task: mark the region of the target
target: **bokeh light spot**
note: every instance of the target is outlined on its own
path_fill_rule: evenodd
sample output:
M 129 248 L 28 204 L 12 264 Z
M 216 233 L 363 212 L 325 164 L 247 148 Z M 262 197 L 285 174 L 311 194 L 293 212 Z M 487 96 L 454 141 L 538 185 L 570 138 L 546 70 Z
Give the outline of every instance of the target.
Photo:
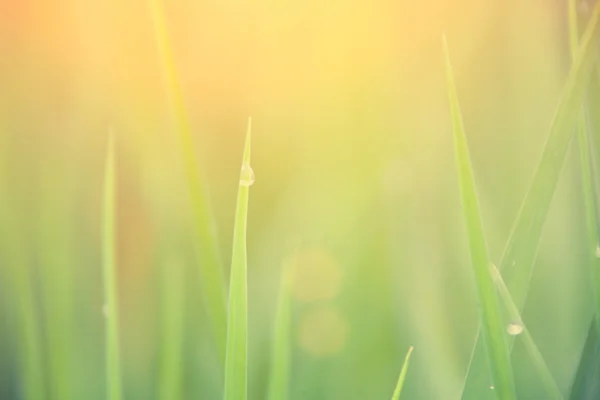
M 347 324 L 340 314 L 335 309 L 328 307 L 320 307 L 306 313 L 301 319 L 299 329 L 299 344 L 302 349 L 310 355 L 317 358 L 336 355 L 340 353 L 344 348 L 346 344 L 348 331 Z

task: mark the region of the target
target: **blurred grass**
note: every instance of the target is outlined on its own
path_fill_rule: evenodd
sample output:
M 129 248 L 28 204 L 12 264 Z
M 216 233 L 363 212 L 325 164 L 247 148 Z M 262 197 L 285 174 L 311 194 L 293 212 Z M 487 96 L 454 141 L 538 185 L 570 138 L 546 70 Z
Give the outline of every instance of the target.
M 0 245 L 6 264 L 12 268 L 2 268 L 2 280 L 6 282 L 6 294 L 15 308 L 14 317 L 14 330 L 10 333 L 17 338 L 18 370 L 19 374 L 18 387 L 24 400 L 42 400 L 47 398 L 47 387 L 45 381 L 45 376 L 42 337 L 39 320 L 39 311 L 35 299 L 35 289 L 33 285 L 33 275 L 30 268 L 31 260 L 24 246 L 24 236 L 18 223 L 10 213 L 10 209 L 5 202 L 0 213 L 0 235 L 3 239 Z M 4 189 L 0 184 L 0 190 Z
M 247 276 L 248 272 L 246 235 L 247 229 L 249 188 L 254 182 L 254 174 L 250 166 L 251 156 L 251 138 L 252 130 L 251 119 L 249 119 L 241 169 L 239 180 L 239 190 L 235 217 L 230 282 L 227 333 L 227 350 L 226 354 L 224 400 L 243 400 L 247 399 L 248 359 L 248 300 L 247 290 L 248 280 Z
M 111 400 L 118 400 L 122 398 L 119 338 L 119 313 L 116 272 L 116 240 L 115 217 L 115 206 L 116 174 L 114 133 L 110 132 L 107 148 L 105 166 L 102 228 L 103 232 L 102 239 L 104 297 L 105 301 L 103 311 L 105 319 L 106 357 L 106 399 Z
M 582 186 L 585 215 L 585 225 L 587 229 L 587 253 L 590 265 L 589 267 L 596 296 L 596 315 L 600 315 L 600 259 L 596 254 L 596 250 L 600 244 L 598 211 L 598 205 L 595 197 L 597 192 L 596 188 L 597 184 L 594 179 L 597 175 L 594 170 L 593 155 L 593 151 L 590 145 L 590 135 L 587 116 L 589 103 L 586 96 L 586 100 L 582 104 L 577 123 L 577 134 L 576 139 L 579 146 L 580 172 Z M 569 40 L 572 60 L 575 61 L 579 47 L 579 26 L 577 12 L 577 5 L 575 0 L 569 0 L 568 4 L 569 20 Z
M 184 267 L 177 257 L 165 260 L 161 268 L 161 291 L 162 295 L 161 314 L 161 324 L 162 332 L 160 345 L 161 353 L 160 375 L 157 392 L 159 400 L 169 400 L 182 398 L 182 390 L 183 358 L 182 354 L 185 323 L 185 280 Z
M 471 262 L 476 283 L 482 330 L 487 351 L 487 358 L 491 370 L 492 388 L 497 395 L 497 399 L 512 399 L 516 398 L 516 392 L 508 345 L 505 336 L 503 319 L 500 308 L 493 279 L 489 269 L 490 261 L 481 216 L 474 174 L 470 158 L 468 145 L 457 95 L 447 42 L 444 35 L 443 40 L 443 49 L 450 107 L 451 111 L 456 163 L 465 223 L 469 244 Z
M 206 305 L 214 331 L 214 336 L 221 359 L 225 359 L 226 318 L 227 320 L 225 301 L 226 295 L 224 278 L 214 230 L 205 180 L 201 177 L 199 164 L 196 158 L 195 146 L 191 127 L 179 81 L 168 33 L 163 7 L 162 0 L 150 0 L 155 36 L 169 105 L 172 109 L 174 122 L 179 135 L 182 160 L 194 218 L 193 226 L 198 254 L 200 277 Z
M 589 95 L 580 113 L 577 129 L 577 139 L 579 146 L 580 174 L 586 224 L 586 253 L 593 287 L 595 295 L 595 315 L 592 320 L 587 339 L 584 346 L 570 395 L 570 399 L 593 398 L 600 396 L 600 389 L 595 378 L 600 367 L 600 350 L 598 344 L 598 327 L 600 327 L 600 274 L 598 270 L 600 266 L 600 258 L 598 254 L 600 243 L 600 221 L 598 217 L 597 178 L 594 161 L 594 150 L 591 146 L 592 138 L 589 114 L 590 110 Z M 568 4 L 569 8 L 569 33 L 571 56 L 575 58 L 579 44 L 580 29 L 578 20 L 577 5 L 574 0 L 570 0 Z M 590 91 L 598 90 L 597 86 L 590 85 Z M 596 62 L 596 71 L 600 70 L 597 62 Z
M 296 250 L 283 264 L 282 272 L 273 332 L 271 354 L 271 363 L 269 369 L 269 382 L 267 399 L 271 400 L 287 400 L 289 397 L 289 383 L 291 376 L 292 330 L 292 288 L 297 265 L 297 258 L 298 251 Z
M 405 358 L 404 362 L 402 366 L 394 392 L 392 396 L 392 400 L 399 400 L 403 388 L 406 375 L 408 371 L 409 363 L 412 352 L 414 348 L 410 346 Z

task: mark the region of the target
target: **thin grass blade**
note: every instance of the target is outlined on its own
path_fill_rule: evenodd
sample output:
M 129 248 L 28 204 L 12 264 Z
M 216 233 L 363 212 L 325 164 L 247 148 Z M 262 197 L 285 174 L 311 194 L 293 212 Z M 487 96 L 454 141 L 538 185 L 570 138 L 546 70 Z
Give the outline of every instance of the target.
M 163 7 L 162 0 L 150 0 L 151 4 L 155 35 L 168 99 L 171 106 L 177 130 L 179 134 L 181 151 L 194 220 L 193 227 L 196 238 L 195 242 L 200 265 L 200 277 L 203 284 L 202 288 L 205 304 L 212 326 L 219 353 L 223 361 L 225 357 L 226 325 L 227 321 L 225 281 L 210 209 L 206 185 L 199 172 L 199 167 L 194 149 L 194 143 L 190 124 L 169 38 Z
M 116 248 L 115 215 L 116 172 L 114 149 L 114 134 L 110 133 L 106 158 L 104 180 L 103 219 L 102 225 L 103 229 L 103 242 L 102 246 L 103 262 L 103 275 L 105 306 L 106 366 L 107 400 L 121 400 L 121 386 L 119 340 L 117 285 L 115 273 L 116 269 Z
M 520 314 L 517 306 L 513 301 L 509 292 L 496 266 L 491 263 L 491 269 L 498 291 L 501 300 L 507 312 L 510 322 L 507 328 L 509 334 L 520 337 L 523 342 L 527 351 L 533 362 L 547 391 L 548 399 L 552 399 L 559 400 L 563 398 L 562 394 L 540 351 L 535 343 Z
M 268 395 L 268 400 L 287 400 L 289 396 L 290 363 L 290 355 L 292 346 L 291 341 L 291 290 L 293 281 L 295 264 L 296 259 L 295 254 L 284 263 L 284 267 L 282 273 L 275 323 L 270 372 Z
M 445 37 L 443 41 L 446 69 L 446 74 L 450 106 L 452 118 L 455 149 L 455 156 L 464 215 L 470 250 L 471 262 L 476 283 L 482 329 L 487 351 L 487 356 L 494 388 L 498 399 L 514 399 L 516 394 L 508 344 L 505 335 L 503 319 L 493 279 L 489 269 L 490 262 L 481 217 L 474 176 L 470 158 L 466 135 L 464 129 L 447 43 Z
M 398 379 L 394 392 L 392 396 L 392 400 L 399 400 L 402 391 L 408 368 L 411 355 L 414 348 L 413 346 L 410 346 L 408 350 L 400 373 Z
M 565 162 L 567 151 L 574 133 L 585 91 L 591 76 L 599 42 L 600 28 L 598 21 L 600 14 L 600 2 L 596 2 L 590 20 L 582 37 L 581 44 L 568 75 L 550 130 L 542 155 L 512 230 L 499 268 L 503 278 L 519 311 L 524 307 L 545 220 L 557 185 L 560 172 Z M 478 331 L 476 342 L 469 365 L 463 393 L 463 399 L 480 398 L 490 385 L 481 376 L 486 368 L 485 350 Z
M 229 302 L 228 313 L 224 400 L 247 400 L 247 345 L 248 335 L 247 284 L 247 249 L 246 240 L 249 188 L 254 183 L 254 174 L 250 166 L 251 156 L 251 120 L 249 119 L 242 165 L 241 169 L 235 218 L 229 294 Z

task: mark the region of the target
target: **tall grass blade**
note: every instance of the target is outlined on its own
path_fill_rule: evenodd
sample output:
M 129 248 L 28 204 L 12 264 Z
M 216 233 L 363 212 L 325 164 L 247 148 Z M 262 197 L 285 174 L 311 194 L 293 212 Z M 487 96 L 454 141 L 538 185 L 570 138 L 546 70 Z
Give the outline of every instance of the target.
M 470 250 L 470 254 L 473 271 L 475 277 L 483 334 L 495 393 L 498 399 L 514 399 L 516 395 L 515 387 L 508 346 L 504 329 L 503 319 L 496 292 L 494 281 L 489 269 L 490 262 L 483 228 L 473 172 L 453 75 L 447 43 L 444 36 L 443 44 L 444 50 L 448 91 L 452 119 L 456 161 L 462 202 Z
M 392 400 L 399 400 L 403 387 L 406 376 L 408 369 L 410 358 L 413 350 L 413 346 L 410 346 L 407 353 L 400 373 L 398 379 L 394 392 L 392 396 Z
M 225 376 L 224 400 L 245 400 L 247 396 L 247 342 L 248 338 L 247 283 L 247 251 L 246 240 L 249 188 L 254 181 L 254 174 L 250 166 L 251 154 L 251 121 L 249 118 L 239 185 L 234 227 L 232 258 L 229 295 Z
M 181 398 L 181 379 L 183 362 L 182 357 L 184 330 L 185 285 L 183 265 L 179 263 L 177 259 L 171 259 L 162 266 L 162 286 L 161 329 L 161 362 L 159 382 L 159 400 L 174 400 Z
M 514 225 L 502 258 L 499 269 L 517 307 L 521 311 L 525 304 L 530 281 L 544 223 L 557 185 L 560 172 L 564 164 L 568 148 L 572 138 L 587 85 L 590 79 L 599 41 L 600 28 L 598 21 L 600 14 L 600 2 L 597 2 L 582 38 L 580 47 L 567 78 L 563 91 L 541 158 Z M 486 369 L 485 350 L 478 331 L 476 342 L 469 365 L 462 398 L 480 398 L 489 385 L 481 375 Z
M 268 396 L 268 400 L 287 400 L 289 396 L 290 360 L 291 346 L 291 291 L 293 280 L 296 259 L 295 254 L 284 263 L 282 274 L 275 322 L 269 381 Z
M 151 0 L 154 30 L 168 98 L 171 106 L 180 140 L 180 145 L 189 194 L 194 218 L 193 225 L 196 238 L 195 243 L 200 264 L 200 274 L 206 307 L 212 326 L 219 353 L 223 361 L 225 357 L 226 324 L 227 320 L 225 282 L 210 210 L 206 187 L 200 175 L 193 142 L 192 131 L 187 113 L 171 46 L 164 14 L 162 0 Z
M 114 137 L 112 131 L 109 138 L 106 158 L 104 180 L 103 219 L 102 223 L 103 233 L 102 255 L 103 259 L 103 277 L 105 304 L 106 366 L 107 400 L 120 400 L 122 394 L 120 369 L 118 309 L 116 273 L 116 249 L 115 216 L 116 168 L 114 150 Z
M 492 264 L 491 268 L 493 277 L 497 287 L 500 298 L 506 310 L 511 322 L 506 329 L 512 334 L 519 337 L 523 342 L 527 351 L 535 366 L 546 389 L 548 395 L 548 399 L 552 399 L 559 400 L 563 398 L 562 394 L 542 355 L 522 319 L 517 306 L 513 301 L 511 296 L 496 266 Z

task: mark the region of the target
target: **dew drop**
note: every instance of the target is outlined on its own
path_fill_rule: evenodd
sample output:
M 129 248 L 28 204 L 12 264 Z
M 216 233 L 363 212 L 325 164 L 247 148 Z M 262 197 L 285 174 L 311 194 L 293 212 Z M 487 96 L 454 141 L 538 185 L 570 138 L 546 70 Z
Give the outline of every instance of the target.
M 240 180 L 240 185 L 247 187 L 250 187 L 255 181 L 255 176 L 254 172 L 251 167 L 247 162 L 244 162 L 241 169 Z
M 515 336 L 521 334 L 524 330 L 524 326 L 518 323 L 512 323 L 507 326 L 507 333 L 510 335 Z
M 109 309 L 108 305 L 104 304 L 102 308 L 102 312 L 104 317 L 107 318 L 109 317 Z
M 597 244 L 596 251 L 595 253 L 597 258 L 600 258 L 600 243 L 598 246 Z
M 495 388 L 492 384 L 490 387 L 491 390 L 494 390 Z

